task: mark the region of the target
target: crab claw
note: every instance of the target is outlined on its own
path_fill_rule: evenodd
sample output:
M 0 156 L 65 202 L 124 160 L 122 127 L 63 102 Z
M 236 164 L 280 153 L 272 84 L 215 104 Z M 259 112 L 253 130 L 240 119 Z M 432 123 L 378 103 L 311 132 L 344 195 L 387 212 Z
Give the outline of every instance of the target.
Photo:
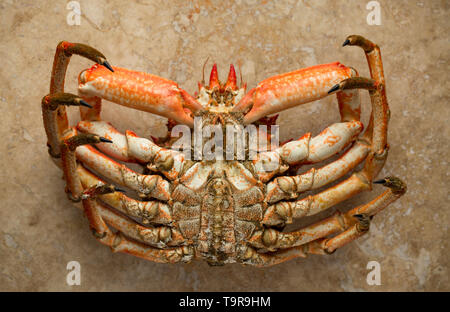
M 103 54 L 94 48 L 90 46 L 84 44 L 78 43 L 72 43 L 64 41 L 60 43 L 60 45 L 66 55 L 71 56 L 72 54 L 76 54 L 87 58 L 107 68 L 109 71 L 114 72 L 114 70 Z
M 406 192 L 407 188 L 406 184 L 400 179 L 396 177 L 391 176 L 378 180 L 371 182 L 375 184 L 380 184 L 391 189 L 394 193 L 403 194 Z
M 85 101 L 80 97 L 76 95 L 68 93 L 61 93 L 63 92 L 59 93 L 50 94 L 46 96 L 42 99 L 42 105 L 46 106 L 49 109 L 54 111 L 55 110 L 61 105 L 70 106 L 84 106 L 89 108 L 93 107 Z
M 351 68 L 341 64 L 339 62 L 324 64 L 302 69 L 288 73 L 271 77 L 261 82 L 253 89 L 248 92 L 233 109 L 233 111 L 247 113 L 244 117 L 244 124 L 252 123 L 261 118 L 268 115 L 277 113 L 290 108 L 309 102 L 321 99 L 326 96 L 331 92 L 337 91 L 338 87 L 332 87 L 346 79 L 350 78 L 354 73 Z
M 68 146 L 69 150 L 73 151 L 79 146 L 87 144 L 108 143 L 113 143 L 112 141 L 108 139 L 94 134 L 86 133 L 80 133 L 67 139 L 62 142 L 62 145 Z
M 237 81 L 235 69 L 233 65 L 234 64 L 231 64 L 227 81 L 225 85 L 225 89 L 229 88 L 234 91 L 238 89 L 237 85 Z
M 184 90 L 179 88 L 178 84 L 170 80 L 146 73 L 128 70 L 123 68 L 114 67 L 114 73 L 112 73 L 105 67 L 97 64 L 83 71 L 79 76 L 79 84 L 78 91 L 85 97 L 91 97 L 95 96 L 121 105 L 144 111 L 175 120 L 179 123 L 193 126 L 193 118 L 182 109 L 187 108 L 193 113 L 203 108 L 191 95 Z

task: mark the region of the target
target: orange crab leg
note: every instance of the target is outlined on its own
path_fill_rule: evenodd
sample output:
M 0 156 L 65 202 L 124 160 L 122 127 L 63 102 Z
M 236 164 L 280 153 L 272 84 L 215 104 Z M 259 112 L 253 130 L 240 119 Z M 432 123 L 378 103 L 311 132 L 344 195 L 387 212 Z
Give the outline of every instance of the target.
M 80 114 L 81 120 L 98 121 L 102 120 L 101 119 L 100 115 L 102 106 L 102 102 L 101 98 L 94 96 L 90 97 L 83 95 L 79 93 L 80 97 L 91 106 L 90 108 L 85 106 L 85 107 L 80 106 Z
M 244 118 L 244 122 L 248 124 L 270 114 L 276 113 L 294 106 L 320 99 L 328 95 L 328 91 L 336 84 L 357 74 L 350 68 L 337 62 L 333 63 L 315 66 L 272 77 L 263 81 L 246 95 L 233 110 L 243 112 L 248 112 Z
M 336 94 L 338 102 L 340 115 L 341 115 L 341 121 L 345 121 L 360 120 L 361 110 L 361 105 L 359 93 L 359 89 L 351 89 L 349 90 L 344 90 Z
M 42 110 L 44 125 L 48 140 L 49 152 L 52 157 L 60 157 L 60 142 L 65 131 L 69 128 L 65 104 L 56 106 L 51 101 L 55 94 L 63 94 L 64 90 L 64 86 L 65 76 L 70 59 L 73 54 L 79 55 L 87 58 L 99 64 L 104 66 L 111 71 L 113 70 L 103 54 L 90 46 L 78 43 L 73 43 L 62 41 L 57 46 L 53 64 L 50 86 L 50 92 L 48 96 L 44 97 L 42 104 Z
M 368 138 L 371 143 L 372 154 L 368 158 L 365 165 L 365 171 L 371 180 L 377 175 L 383 166 L 387 155 L 387 129 L 389 118 L 389 108 L 386 95 L 386 88 L 380 49 L 377 45 L 361 36 L 355 35 L 350 35 L 345 41 L 343 45 L 358 46 L 364 50 L 370 71 L 371 77 L 376 83 L 376 88 L 369 91 L 372 104 L 371 122 L 369 126 Z
M 79 77 L 79 91 L 82 96 L 95 96 L 132 108 L 152 113 L 172 119 L 179 123 L 193 126 L 193 119 L 184 110 L 184 106 L 193 112 L 202 109 L 202 106 L 191 96 L 185 91 L 179 88 L 175 82 L 150 74 L 125 69 L 117 67 L 113 67 L 114 73 L 110 72 L 103 67 L 96 65 L 82 72 Z

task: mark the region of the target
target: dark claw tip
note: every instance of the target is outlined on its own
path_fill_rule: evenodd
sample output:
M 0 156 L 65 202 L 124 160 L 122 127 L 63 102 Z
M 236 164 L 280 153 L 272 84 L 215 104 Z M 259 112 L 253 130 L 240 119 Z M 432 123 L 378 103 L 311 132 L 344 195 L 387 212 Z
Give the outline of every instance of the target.
M 114 142 L 106 138 L 102 137 L 100 137 L 100 141 L 106 143 L 112 143 Z
M 371 183 L 378 184 L 385 184 L 386 182 L 386 180 L 385 179 L 381 179 L 381 180 L 374 181 Z
M 328 92 L 328 94 L 332 94 L 331 93 L 336 91 L 339 90 L 340 87 L 339 84 L 337 84 L 333 86 Z
M 105 60 L 102 65 L 104 66 L 112 72 L 114 72 L 114 71 L 111 65 Z
M 80 105 L 90 108 L 94 108 L 92 106 L 85 101 L 84 100 L 80 100 Z
M 125 193 L 127 192 L 123 189 L 116 187 L 114 187 L 115 192 L 118 192 Z
M 349 45 L 350 44 L 350 40 L 348 39 L 346 39 L 342 45 L 343 46 Z

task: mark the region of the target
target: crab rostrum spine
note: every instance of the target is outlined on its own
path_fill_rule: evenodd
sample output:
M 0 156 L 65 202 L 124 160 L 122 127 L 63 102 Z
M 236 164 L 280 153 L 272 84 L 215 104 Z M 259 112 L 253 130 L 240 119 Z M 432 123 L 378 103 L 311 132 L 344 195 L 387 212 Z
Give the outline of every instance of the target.
M 194 98 L 172 81 L 153 75 L 111 66 L 102 53 L 84 44 L 62 42 L 57 46 L 50 84 L 50 93 L 42 99 L 43 120 L 48 139 L 49 153 L 64 172 L 68 197 L 74 202 L 81 202 L 95 238 L 115 251 L 125 252 L 156 262 L 188 262 L 194 259 L 204 259 L 211 265 L 221 265 L 234 262 L 259 266 L 268 266 L 311 254 L 329 254 L 368 232 L 371 218 L 405 193 L 406 185 L 395 176 L 374 181 L 384 164 L 387 156 L 387 127 L 389 115 L 381 57 L 379 47 L 361 36 L 351 35 L 343 44 L 362 47 L 367 57 L 371 78 L 359 77 L 355 70 L 337 62 L 298 70 L 266 79 L 247 92 L 245 83 L 238 86 L 235 69 L 231 64 L 226 83 L 219 81 L 216 63 L 212 68 L 208 86 L 200 81 L 198 95 Z M 257 128 L 256 136 L 268 138 L 269 148 L 250 160 L 248 147 L 242 159 L 236 152 L 231 158 L 196 159 L 172 148 L 175 140 L 170 131 L 176 124 L 195 128 L 196 120 L 201 120 L 201 127 L 214 126 L 224 129 L 228 126 L 253 126 Z M 317 100 L 336 92 L 341 121 L 330 126 L 314 137 L 309 133 L 280 146 L 274 145 L 263 125 L 274 125 L 276 118 L 266 116 L 301 104 Z M 139 137 L 132 131 L 120 132 L 100 118 L 101 99 L 168 118 L 168 136 L 152 140 Z M 294 219 L 317 214 L 363 191 L 372 190 L 372 182 L 384 185 L 387 189 L 373 201 L 345 212 L 338 211 L 329 218 L 296 231 L 282 232 L 282 228 Z M 75 53 L 98 63 L 80 74 L 78 95 L 64 93 L 64 78 L 70 58 Z M 360 120 L 359 88 L 369 91 L 372 107 L 370 121 L 365 130 Z M 69 127 L 65 106 L 80 106 L 81 120 L 76 127 Z M 293 174 L 300 165 L 318 163 L 342 152 L 337 160 L 319 168 L 313 168 L 301 174 Z M 302 197 L 303 192 L 318 189 L 343 177 L 348 174 L 347 178 L 327 189 L 310 196 Z M 122 163 L 139 163 L 146 169 L 141 173 L 132 170 Z M 125 190 L 104 182 L 97 174 L 135 194 L 135 198 L 125 195 Z M 245 134 L 246 144 L 251 135 Z

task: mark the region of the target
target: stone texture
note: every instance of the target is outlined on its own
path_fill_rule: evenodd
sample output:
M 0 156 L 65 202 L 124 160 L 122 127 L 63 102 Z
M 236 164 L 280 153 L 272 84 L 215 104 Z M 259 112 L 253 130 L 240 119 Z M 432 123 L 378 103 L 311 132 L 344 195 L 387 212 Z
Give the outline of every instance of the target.
M 449 1 L 381 1 L 382 26 L 369 26 L 366 21 L 368 1 L 171 1 L 167 3 L 147 0 L 131 1 L 81 0 L 81 26 L 69 26 L 66 22 L 66 1 L 5 0 L 0 3 L 0 56 L 2 63 L 0 70 L 0 152 L 0 221 L 0 290 L 33 291 L 124 290 L 163 291 L 449 291 L 448 226 L 449 222 L 448 189 L 449 115 Z M 251 88 L 266 77 L 311 65 L 339 60 L 358 69 L 361 75 L 368 76 L 368 69 L 362 51 L 356 48 L 341 48 L 345 36 L 355 33 L 363 35 L 381 45 L 387 81 L 387 92 L 392 114 L 389 131 L 390 152 L 388 161 L 380 176 L 397 175 L 408 183 L 408 194 L 374 218 L 369 235 L 327 257 L 314 256 L 263 269 L 233 265 L 212 268 L 202 262 L 174 265 L 155 264 L 123 254 L 113 254 L 93 238 L 81 210 L 67 200 L 61 173 L 48 157 L 39 101 L 47 92 L 55 47 L 60 40 L 87 43 L 101 50 L 114 65 L 149 72 L 175 80 L 186 90 L 194 92 L 206 58 L 218 63 L 221 77 L 225 78 L 229 63 L 241 64 L 243 78 Z M 336 98 L 329 98 L 283 112 L 280 117 L 281 139 L 296 137 L 307 131 L 315 133 L 338 118 Z M 165 119 L 105 103 L 103 117 L 122 130 L 132 129 L 142 136 L 161 135 L 164 131 Z M 90 61 L 74 56 L 68 71 L 66 90 L 75 92 L 78 72 L 91 65 Z M 67 286 L 66 281 L 66 264 L 73 259 L 81 263 L 82 286 Z M 367 264 L 372 259 L 381 263 L 382 286 L 370 286 L 366 284 Z M 378 185 L 372 193 L 361 194 L 338 207 L 347 208 L 366 202 L 382 191 Z M 363 93 L 365 122 L 368 114 L 368 96 Z M 78 117 L 73 109 L 71 118 L 74 123 Z

